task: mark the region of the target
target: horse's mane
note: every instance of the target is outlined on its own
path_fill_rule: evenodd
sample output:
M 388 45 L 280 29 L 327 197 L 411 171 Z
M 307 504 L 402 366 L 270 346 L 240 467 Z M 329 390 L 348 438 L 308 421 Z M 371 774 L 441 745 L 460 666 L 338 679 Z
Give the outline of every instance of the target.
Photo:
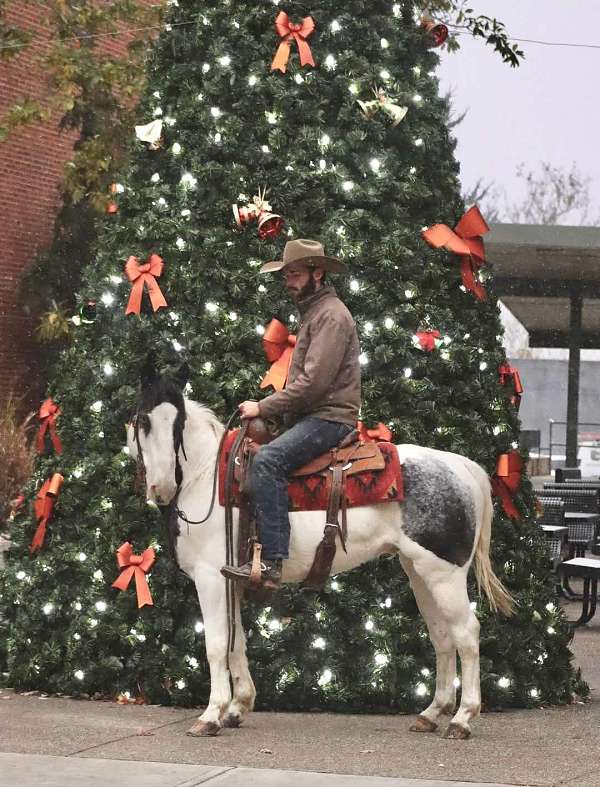
M 185 408 L 190 419 L 202 419 L 205 424 L 212 428 L 217 436 L 220 436 L 224 430 L 224 426 L 212 410 L 204 404 L 191 399 L 185 398 Z

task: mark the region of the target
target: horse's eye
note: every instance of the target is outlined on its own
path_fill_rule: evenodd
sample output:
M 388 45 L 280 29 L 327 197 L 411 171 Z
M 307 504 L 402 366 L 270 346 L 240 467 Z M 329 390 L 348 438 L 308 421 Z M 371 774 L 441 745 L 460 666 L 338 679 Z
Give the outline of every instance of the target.
M 150 420 L 148 414 L 144 413 L 139 413 L 134 417 L 133 422 L 134 428 L 138 429 L 141 427 L 143 430 L 146 436 L 150 433 L 151 425 Z

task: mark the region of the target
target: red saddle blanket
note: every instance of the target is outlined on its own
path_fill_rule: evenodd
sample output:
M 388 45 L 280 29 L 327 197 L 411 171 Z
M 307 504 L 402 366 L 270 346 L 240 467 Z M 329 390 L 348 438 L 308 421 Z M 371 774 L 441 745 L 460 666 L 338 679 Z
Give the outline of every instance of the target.
M 386 462 L 384 470 L 362 472 L 346 477 L 346 498 L 348 508 L 388 502 L 399 502 L 404 500 L 404 490 L 402 468 L 395 445 L 388 442 L 377 443 Z M 288 484 L 289 511 L 327 510 L 329 495 L 329 473 L 322 475 L 318 474 L 292 478 Z M 225 480 L 227 464 L 230 452 L 239 430 L 232 430 L 226 437 L 219 463 L 219 505 L 225 505 Z M 233 489 L 235 505 L 239 503 L 239 485 L 234 480 Z

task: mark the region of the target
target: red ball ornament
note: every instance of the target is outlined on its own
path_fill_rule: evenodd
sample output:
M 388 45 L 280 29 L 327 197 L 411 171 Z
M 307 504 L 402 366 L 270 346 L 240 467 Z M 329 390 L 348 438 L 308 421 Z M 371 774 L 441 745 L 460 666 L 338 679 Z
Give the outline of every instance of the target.
M 441 23 L 437 23 L 432 20 L 424 17 L 421 21 L 421 28 L 425 31 L 428 44 L 430 48 L 440 47 L 446 40 L 449 32 L 447 26 Z

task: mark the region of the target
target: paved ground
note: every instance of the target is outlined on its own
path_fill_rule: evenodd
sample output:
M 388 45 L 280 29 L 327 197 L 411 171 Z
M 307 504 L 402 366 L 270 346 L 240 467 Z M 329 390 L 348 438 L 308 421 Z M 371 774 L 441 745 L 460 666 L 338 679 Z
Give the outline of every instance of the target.
M 63 787 L 95 785 L 158 785 L 170 787 L 214 782 L 215 787 L 245 785 L 288 785 L 295 787 L 425 787 L 493 785 L 520 785 L 600 787 L 600 615 L 586 628 L 577 631 L 574 642 L 575 655 L 593 689 L 594 700 L 588 704 L 538 710 L 485 714 L 473 724 L 474 736 L 467 742 L 448 741 L 437 735 L 419 735 L 407 732 L 411 717 L 401 716 L 260 713 L 252 714 L 240 730 L 225 730 L 215 739 L 194 739 L 184 735 L 196 714 L 189 710 L 17 695 L 6 690 L 0 693 L 0 752 L 0 785 Z M 570 604 L 569 617 L 576 617 L 577 608 Z M 346 779 L 332 774 L 354 775 Z

